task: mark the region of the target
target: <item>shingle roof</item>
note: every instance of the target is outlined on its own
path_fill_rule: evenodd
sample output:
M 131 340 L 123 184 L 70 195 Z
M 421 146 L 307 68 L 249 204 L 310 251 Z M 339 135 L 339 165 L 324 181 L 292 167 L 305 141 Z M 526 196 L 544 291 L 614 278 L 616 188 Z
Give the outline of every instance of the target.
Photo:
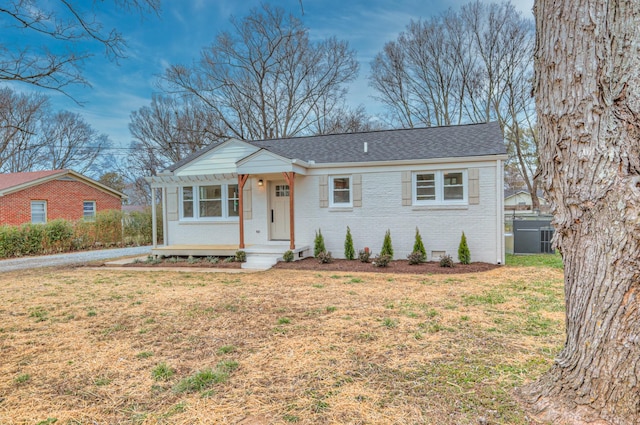
M 358 133 L 330 135 L 270 140 L 251 143 L 287 158 L 325 163 L 385 161 L 492 155 L 507 153 L 498 123 L 392 130 Z M 367 145 L 367 152 L 363 151 L 365 141 Z
M 66 170 L 47 170 L 45 171 L 26 172 L 14 173 L 10 173 L 0 174 L 0 190 L 4 190 L 7 189 L 24 184 L 57 174 L 62 174 L 66 173 Z
M 255 146 L 268 150 L 285 158 L 302 160 L 306 162 L 313 161 L 317 164 L 328 163 L 368 162 L 465 157 L 507 154 L 502 133 L 498 122 L 452 126 L 404 129 L 378 131 L 277 139 L 247 142 Z M 220 142 L 208 146 L 168 168 L 168 171 L 172 171 L 199 157 L 220 144 Z M 367 142 L 367 153 L 363 150 Z
M 68 169 L 62 169 L 60 170 L 51 170 L 30 172 L 12 173 L 8 173 L 0 174 L 0 196 L 17 191 L 52 180 L 66 176 L 70 176 L 79 180 L 125 199 L 128 197 L 124 194 L 97 181 Z

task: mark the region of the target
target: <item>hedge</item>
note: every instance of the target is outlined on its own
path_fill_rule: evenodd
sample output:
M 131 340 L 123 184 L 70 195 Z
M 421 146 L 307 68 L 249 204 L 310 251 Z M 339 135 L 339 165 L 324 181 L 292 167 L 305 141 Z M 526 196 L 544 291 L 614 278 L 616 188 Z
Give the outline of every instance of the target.
M 90 221 L 79 220 L 74 222 L 60 219 L 51 221 L 45 224 L 26 224 L 19 226 L 0 226 L 0 258 L 4 258 L 46 254 L 109 247 L 152 244 L 152 220 L 151 209 L 146 211 L 126 213 L 115 210 L 106 211 L 97 213 L 95 221 Z M 158 238 L 162 240 L 162 228 L 161 215 L 158 214 Z

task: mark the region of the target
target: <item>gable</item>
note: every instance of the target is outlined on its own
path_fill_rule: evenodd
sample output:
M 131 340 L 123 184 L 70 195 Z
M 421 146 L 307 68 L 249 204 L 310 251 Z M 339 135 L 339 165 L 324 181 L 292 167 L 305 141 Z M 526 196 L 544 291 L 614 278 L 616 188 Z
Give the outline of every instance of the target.
M 237 165 L 238 174 L 262 174 L 294 171 L 300 174 L 306 174 L 305 169 L 301 166 L 296 164 L 295 160 L 288 159 L 267 150 L 262 149 L 239 161 Z
M 174 175 L 179 176 L 184 176 L 208 174 L 213 174 L 236 173 L 237 170 L 236 163 L 240 160 L 250 155 L 258 150 L 258 148 L 240 140 L 232 139 L 222 144 L 187 163 L 175 170 Z

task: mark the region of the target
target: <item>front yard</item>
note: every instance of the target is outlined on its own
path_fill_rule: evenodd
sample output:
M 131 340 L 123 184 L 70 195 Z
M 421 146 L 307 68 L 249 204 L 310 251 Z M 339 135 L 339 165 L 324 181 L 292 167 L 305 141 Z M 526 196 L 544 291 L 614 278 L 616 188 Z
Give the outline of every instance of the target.
M 224 423 L 255 424 L 414 424 L 523 424 L 530 423 L 511 397 L 511 389 L 547 369 L 564 341 L 564 314 L 561 269 L 550 267 L 507 266 L 483 273 L 430 275 L 359 273 L 276 270 L 252 274 L 148 272 L 75 269 L 0 274 L 0 422 L 4 424 L 163 424 Z

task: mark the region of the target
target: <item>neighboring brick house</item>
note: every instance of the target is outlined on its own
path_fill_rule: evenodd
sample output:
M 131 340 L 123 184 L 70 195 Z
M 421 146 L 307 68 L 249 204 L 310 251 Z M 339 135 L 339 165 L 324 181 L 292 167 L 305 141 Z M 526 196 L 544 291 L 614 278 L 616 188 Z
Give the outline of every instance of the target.
M 27 223 L 44 223 L 57 219 L 64 219 L 73 221 L 81 219 L 92 220 L 98 211 L 115 210 L 120 210 L 125 195 L 98 182 L 71 170 L 50 170 L 32 172 L 0 174 L 0 225 L 19 225 Z

